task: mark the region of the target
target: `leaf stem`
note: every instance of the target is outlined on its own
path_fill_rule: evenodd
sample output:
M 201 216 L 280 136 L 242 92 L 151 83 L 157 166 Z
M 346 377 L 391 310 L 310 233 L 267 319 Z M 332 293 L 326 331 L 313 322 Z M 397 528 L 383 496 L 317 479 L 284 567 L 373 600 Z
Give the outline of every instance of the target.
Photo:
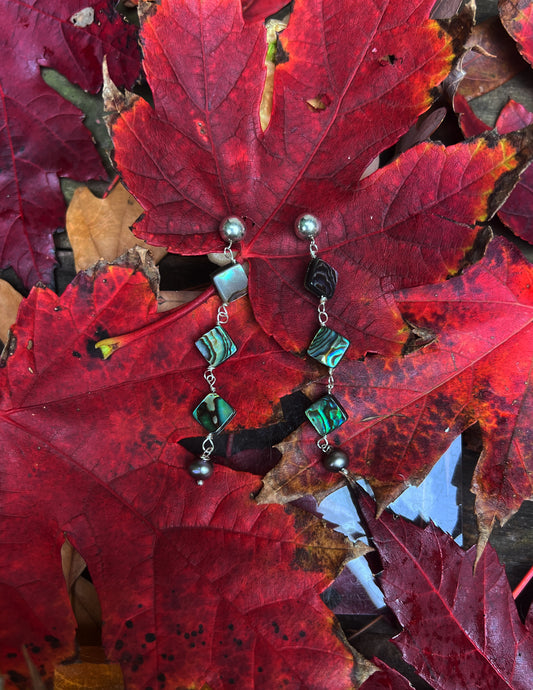
M 100 340 L 96 343 L 94 347 L 100 349 L 103 359 L 107 359 L 120 348 L 130 344 L 140 339 L 151 335 L 180 319 L 195 308 L 200 304 L 208 300 L 214 293 L 214 289 L 211 285 L 207 290 L 187 304 L 180 308 L 169 311 L 162 317 L 135 331 L 128 333 Z
M 515 600 L 525 588 L 533 576 L 533 566 L 532 566 L 514 590 L 513 589 L 512 595 Z
M 350 641 L 365 632 L 373 626 L 384 617 L 383 614 L 381 614 L 375 618 L 359 630 L 352 634 L 348 639 Z

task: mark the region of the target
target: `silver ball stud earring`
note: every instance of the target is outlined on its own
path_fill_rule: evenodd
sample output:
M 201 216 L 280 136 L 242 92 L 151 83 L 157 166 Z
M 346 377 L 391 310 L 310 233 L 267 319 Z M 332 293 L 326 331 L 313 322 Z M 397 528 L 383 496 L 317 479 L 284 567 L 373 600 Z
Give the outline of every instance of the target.
M 222 220 L 219 227 L 219 231 L 222 238 L 228 242 L 238 242 L 242 240 L 247 232 L 244 224 L 240 218 L 233 216 L 229 216 Z
M 308 240 L 314 239 L 321 231 L 321 221 L 313 215 L 306 213 L 298 217 L 295 223 L 295 233 L 299 239 Z

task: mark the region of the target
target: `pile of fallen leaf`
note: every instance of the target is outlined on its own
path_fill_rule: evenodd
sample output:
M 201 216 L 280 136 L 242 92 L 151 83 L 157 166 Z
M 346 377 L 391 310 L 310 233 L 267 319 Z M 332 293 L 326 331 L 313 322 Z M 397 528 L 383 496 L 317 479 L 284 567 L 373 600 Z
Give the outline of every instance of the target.
M 413 687 L 403 675 L 377 658 L 368 661 L 351 647 L 338 621 L 321 596 L 352 558 L 366 556 L 369 547 L 344 537 L 318 516 L 317 502 L 347 481 L 323 468 L 314 433 L 302 411 L 324 391 L 327 375 L 304 354 L 316 327 L 316 300 L 302 287 L 309 249 L 293 232 L 295 218 L 307 211 L 321 217 L 320 256 L 339 271 L 339 288 L 328 303 L 329 325 L 352 343 L 336 374 L 335 394 L 349 418 L 329 439 L 350 455 L 348 485 L 374 550 L 369 556 L 388 608 L 402 630 L 393 641 L 418 674 L 417 687 L 529 689 L 533 675 L 532 614 L 521 622 L 504 571 L 488 541 L 494 522 L 505 523 L 532 494 L 531 394 L 533 270 L 518 248 L 505 237 L 493 238 L 487 223 L 495 214 L 524 240 L 532 241 L 528 163 L 533 159 L 533 115 L 517 104 L 509 103 L 492 132 L 474 116 L 462 78 L 478 69 L 477 55 L 488 59 L 469 3 L 427 0 L 297 0 L 282 11 L 283 2 L 224 0 L 138 2 L 144 97 L 129 91 L 140 71 L 136 28 L 117 15 L 112 0 L 21 3 L 3 0 L 3 76 L 1 261 L 30 292 L 24 298 L 6 282 L 0 282 L 2 309 L 0 509 L 0 674 L 9 688 L 184 688 L 399 689 Z M 199 488 L 186 470 L 205 437 L 191 412 L 206 392 L 203 360 L 194 342 L 214 325 L 220 301 L 202 275 L 181 293 L 161 290 L 157 261 L 170 254 L 221 258 L 220 223 L 228 214 L 245 218 L 247 233 L 238 254 L 249 272 L 249 295 L 231 304 L 228 330 L 239 349 L 217 372 L 217 385 L 238 413 L 214 444 L 215 476 Z M 472 483 L 480 537 L 477 546 L 465 552 L 435 525 L 418 526 L 385 510 L 409 485 L 420 483 L 454 438 L 478 423 L 484 443 Z M 39 67 L 54 67 L 85 90 L 98 91 L 105 54 L 103 93 L 118 176 L 102 200 L 81 186 L 65 214 L 58 176 L 87 181 L 106 174 L 78 112 L 42 82 Z M 500 0 L 502 22 L 528 62 L 533 52 L 531 6 Z M 54 232 L 66 223 L 78 273 L 61 297 L 53 291 Z M 466 137 L 447 146 L 429 138 L 454 108 Z M 375 501 L 358 488 L 358 477 L 369 481 Z

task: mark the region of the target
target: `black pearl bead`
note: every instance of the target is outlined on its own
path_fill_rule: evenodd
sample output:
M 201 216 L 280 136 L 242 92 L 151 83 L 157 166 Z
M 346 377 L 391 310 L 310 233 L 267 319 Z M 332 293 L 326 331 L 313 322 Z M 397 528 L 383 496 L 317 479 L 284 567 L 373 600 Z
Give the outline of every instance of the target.
M 188 469 L 189 474 L 197 481 L 197 484 L 202 485 L 205 479 L 207 479 L 211 477 L 213 473 L 213 462 L 199 458 L 189 464 Z
M 321 223 L 318 218 L 310 214 L 302 214 L 297 219 L 295 223 L 295 233 L 299 239 L 310 240 L 314 239 L 321 231 Z
M 233 216 L 225 218 L 220 224 L 219 231 L 222 238 L 229 242 L 238 242 L 242 240 L 247 232 L 243 222 L 240 218 Z
M 348 455 L 343 451 L 339 449 L 333 449 L 324 456 L 322 462 L 325 469 L 331 472 L 339 472 L 347 467 L 349 462 Z

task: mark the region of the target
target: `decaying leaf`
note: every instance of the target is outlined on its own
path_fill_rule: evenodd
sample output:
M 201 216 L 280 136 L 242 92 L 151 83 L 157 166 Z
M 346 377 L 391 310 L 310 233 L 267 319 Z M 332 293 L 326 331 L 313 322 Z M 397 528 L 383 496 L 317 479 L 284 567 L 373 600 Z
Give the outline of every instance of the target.
M 364 361 L 344 363 L 335 372 L 335 396 L 348 414 L 348 421 L 329 436 L 331 445 L 341 447 L 349 454 L 351 472 L 370 481 L 381 511 L 410 484 L 418 484 L 458 434 L 476 422 L 480 424 L 485 445 L 473 478 L 480 537 L 480 552 L 487 540 L 495 518 L 503 523 L 517 511 L 522 501 L 533 497 L 533 466 L 530 419 L 533 412 L 531 391 L 533 274 L 531 267 L 514 247 L 499 238 L 490 244 L 486 257 L 459 276 L 440 285 L 415 288 L 398 294 L 399 308 L 405 318 L 439 335 L 429 345 L 402 358 L 371 357 Z M 342 478 L 323 469 L 316 443 L 316 432 L 306 423 L 279 446 L 283 453 L 282 461 L 266 476 L 259 500 L 285 502 L 310 492 L 317 496 L 324 495 L 340 484 Z M 308 388 L 312 400 L 324 394 L 326 378 Z
M 526 0 L 499 0 L 498 6 L 501 22 L 511 37 L 516 41 L 519 50 L 523 57 L 531 64 L 533 64 L 533 9 L 531 3 Z
M 84 270 L 99 260 L 113 261 L 130 248 L 139 245 L 150 250 L 156 263 L 165 255 L 166 251 L 160 247 L 151 247 L 141 240 L 136 239 L 129 229 L 142 213 L 142 208 L 119 182 L 103 199 L 97 198 L 86 186 L 77 189 L 67 210 L 66 221 L 66 228 L 74 254 L 76 271 Z
M 517 235 L 533 245 L 533 169 L 529 166 L 524 172 L 513 190 L 498 213 L 499 218 Z M 502 110 L 495 124 L 497 131 L 503 134 L 517 130 L 533 122 L 533 114 L 517 102 L 510 100 Z M 460 126 L 466 136 L 475 136 L 489 129 L 488 125 L 478 118 L 464 99 L 457 97 L 454 106 L 459 115 Z
M 525 65 L 518 54 L 514 42 L 510 40 L 497 18 L 493 17 L 479 24 L 475 27 L 469 40 L 470 52 L 465 55 L 462 61 L 462 69 L 465 74 L 458 88 L 458 92 L 469 100 L 480 96 L 491 91 L 505 83 L 524 69 Z
M 13 288 L 10 284 L 3 280 L 0 280 L 0 340 L 5 343 L 7 341 L 9 330 L 15 322 L 19 306 L 23 298 L 18 291 Z

